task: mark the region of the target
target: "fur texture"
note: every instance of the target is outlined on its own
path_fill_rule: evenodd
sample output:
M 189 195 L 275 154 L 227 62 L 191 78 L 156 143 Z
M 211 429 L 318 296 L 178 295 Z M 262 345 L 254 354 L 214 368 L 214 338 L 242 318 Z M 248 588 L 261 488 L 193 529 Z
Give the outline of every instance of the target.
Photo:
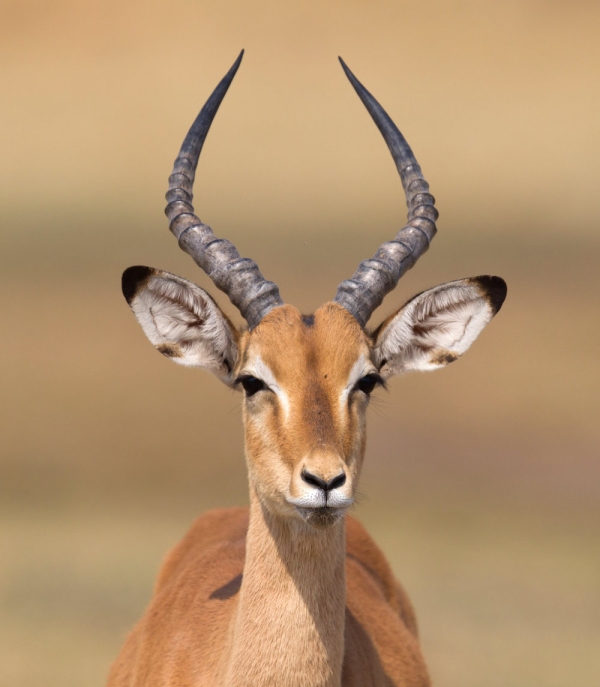
M 210 369 L 227 383 L 245 388 L 243 411 L 251 509 L 218 510 L 201 517 L 164 563 L 149 609 L 132 632 L 110 674 L 109 687 L 397 687 L 427 687 L 430 683 L 418 643 L 415 617 L 407 597 L 396 582 L 382 554 L 360 525 L 345 514 L 354 500 L 364 458 L 366 435 L 366 412 L 371 390 L 382 378 L 411 369 L 432 369 L 446 364 L 465 352 L 502 303 L 504 291 L 496 278 L 483 277 L 446 284 L 416 296 L 370 337 L 344 307 L 329 302 L 307 317 L 288 304 L 272 309 L 253 331 L 237 332 L 205 291 L 176 276 L 148 268 L 133 268 L 124 275 L 123 291 L 149 340 L 176 362 Z
M 501 278 L 476 277 L 447 283 L 428 290 L 415 297 L 382 324 L 377 333 L 374 351 L 374 359 L 382 375 L 387 377 L 413 370 L 428 371 L 442 367 L 458 359 L 470 346 L 500 308 L 506 293 L 506 286 Z M 497 299 L 499 291 L 503 291 L 501 299 Z
M 407 596 L 395 580 L 384 556 L 361 525 L 350 517 L 326 533 L 327 542 L 317 543 L 318 531 L 302 541 L 287 540 L 287 551 L 276 551 L 275 541 L 259 530 L 262 540 L 254 551 L 248 509 L 214 510 L 200 517 L 180 544 L 169 554 L 160 573 L 153 599 L 146 613 L 128 638 L 110 674 L 110 687 L 200 687 L 206 685 L 290 686 L 341 685 L 349 687 L 429 686 L 426 668 L 418 645 L 415 615 Z M 320 566 L 324 547 L 337 539 L 346 540 L 342 566 L 330 563 L 331 549 Z M 233 645 L 237 640 L 241 655 L 229 662 Z M 289 556 L 298 563 L 289 570 L 285 567 Z M 242 641 L 247 631 L 251 636 L 246 644 Z M 315 575 L 324 581 L 315 586 Z M 338 616 L 335 622 L 329 616 L 333 613 Z
M 212 372 L 227 383 L 231 383 L 231 375 L 237 360 L 237 331 L 207 292 L 189 281 L 170 273 L 152 268 L 132 267 L 123 274 L 123 290 L 131 308 L 148 339 L 163 354 L 181 365 L 202 367 Z

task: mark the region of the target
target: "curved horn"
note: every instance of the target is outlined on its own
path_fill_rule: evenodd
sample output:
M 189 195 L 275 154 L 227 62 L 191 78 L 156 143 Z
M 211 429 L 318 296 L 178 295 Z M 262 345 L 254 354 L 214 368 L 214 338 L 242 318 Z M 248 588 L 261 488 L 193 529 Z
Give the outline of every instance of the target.
M 361 262 L 353 276 L 339 285 L 334 301 L 346 308 L 355 318 L 364 327 L 375 309 L 381 304 L 385 295 L 395 288 L 400 278 L 428 248 L 431 240 L 435 236 L 438 213 L 434 205 L 435 199 L 429 192 L 429 186 L 423 177 L 420 167 L 408 143 L 381 106 L 356 78 L 341 58 L 339 58 L 346 75 L 382 134 L 398 169 L 405 192 L 408 208 L 408 224 L 398 232 L 394 239 L 383 244 L 371 259 Z
M 169 180 L 169 190 L 165 196 L 168 202 L 165 212 L 170 222 L 170 229 L 179 241 L 179 245 L 208 275 L 219 289 L 226 293 L 248 323 L 250 329 L 255 328 L 266 314 L 274 308 L 283 305 L 277 285 L 264 279 L 255 261 L 248 258 L 241 258 L 235 246 L 229 240 L 216 238 L 210 227 L 202 222 L 194 213 L 192 189 L 197 165 L 202 148 L 213 119 L 240 65 L 244 53 L 243 49 L 234 64 L 212 93 L 191 127 L 182 145 Z

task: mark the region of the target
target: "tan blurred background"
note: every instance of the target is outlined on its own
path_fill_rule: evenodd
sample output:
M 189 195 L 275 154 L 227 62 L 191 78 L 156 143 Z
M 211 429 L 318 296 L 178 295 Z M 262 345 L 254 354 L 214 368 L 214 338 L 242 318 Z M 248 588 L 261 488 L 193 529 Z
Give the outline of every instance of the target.
M 174 0 L 4 0 L 0 2 L 1 174 L 0 290 L 2 326 L 0 496 L 0 684 L 12 687 L 84 687 L 101 684 L 126 632 L 145 606 L 160 559 L 199 513 L 212 506 L 246 503 L 239 397 L 208 375 L 174 366 L 149 346 L 119 292 L 120 272 L 131 264 L 147 264 L 173 271 L 217 291 L 177 247 L 162 214 L 167 175 L 192 118 L 243 46 L 247 55 L 207 141 L 196 183 L 199 216 L 258 261 L 265 275 L 280 284 L 284 298 L 308 312 L 333 295 L 337 284 L 399 228 L 406 208 L 388 151 L 336 62 L 340 53 L 401 126 L 419 158 L 441 210 L 438 235 L 430 251 L 373 318 L 374 324 L 418 290 L 455 278 L 490 273 L 505 277 L 510 291 L 503 310 L 464 359 L 444 371 L 393 381 L 389 394 L 378 393 L 370 413 L 370 438 L 359 515 L 383 547 L 418 608 L 424 650 L 439 687 L 561 687 L 600 684 L 600 528 L 598 259 L 600 211 L 600 5 L 592 2 L 418 2 L 305 0 L 301 3 Z M 219 293 L 219 301 L 235 319 L 233 309 Z

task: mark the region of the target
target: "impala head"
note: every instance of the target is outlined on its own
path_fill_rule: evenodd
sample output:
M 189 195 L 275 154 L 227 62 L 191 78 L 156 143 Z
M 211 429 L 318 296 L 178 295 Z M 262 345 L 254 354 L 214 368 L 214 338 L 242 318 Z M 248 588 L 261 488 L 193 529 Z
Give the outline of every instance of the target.
M 411 370 L 433 370 L 451 363 L 464 353 L 501 306 L 506 294 L 506 283 L 498 277 L 482 276 L 446 283 L 415 296 L 371 333 L 365 327 L 374 309 L 427 248 L 436 231 L 437 210 L 419 166 L 407 142 L 384 110 L 341 61 L 345 72 L 384 137 L 398 169 L 407 198 L 408 222 L 392 240 L 383 244 L 372 259 L 362 261 L 352 278 L 341 283 L 334 298 L 308 317 L 281 300 L 277 286 L 265 280 L 254 261 L 242 258 L 230 241 L 216 238 L 211 229 L 196 217 L 192 203 L 192 186 L 200 152 L 213 118 L 241 62 L 243 51 L 202 109 L 184 141 L 169 181 L 166 213 L 180 245 L 239 309 L 249 326 L 238 331 L 205 290 L 173 274 L 147 267 L 131 267 L 123 274 L 123 293 L 150 341 L 164 355 L 181 364 L 208 369 L 229 386 L 243 390 L 247 461 L 251 486 L 265 508 L 284 517 L 301 519 L 318 528 L 332 526 L 353 502 L 365 449 L 365 418 L 371 392 L 392 376 Z

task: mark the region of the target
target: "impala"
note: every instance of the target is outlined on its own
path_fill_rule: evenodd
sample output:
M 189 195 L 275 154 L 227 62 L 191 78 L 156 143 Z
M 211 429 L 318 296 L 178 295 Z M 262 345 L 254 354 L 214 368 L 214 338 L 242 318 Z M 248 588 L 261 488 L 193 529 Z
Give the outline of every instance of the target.
M 361 525 L 346 514 L 355 497 L 365 451 L 365 418 L 371 392 L 390 377 L 411 370 L 434 370 L 460 358 L 502 305 L 507 289 L 502 278 L 481 276 L 446 283 L 415 296 L 374 330 L 365 329 L 371 313 L 427 248 L 436 231 L 434 199 L 408 143 L 382 108 L 341 60 L 345 73 L 385 139 L 399 172 L 408 203 L 408 223 L 370 259 L 361 262 L 352 278 L 339 284 L 335 298 L 308 316 L 282 301 L 276 284 L 265 280 L 254 261 L 241 257 L 231 242 L 219 238 L 193 213 L 192 188 L 200 152 L 212 121 L 242 59 L 243 51 L 205 104 L 184 141 L 170 177 L 166 213 L 179 244 L 239 309 L 248 326 L 238 330 L 204 290 L 174 274 L 147 267 L 131 267 L 123 274 L 123 293 L 148 339 L 164 355 L 181 364 L 208 369 L 230 387 L 244 390 L 243 415 L 250 507 L 215 510 L 200 517 L 163 563 L 150 606 L 127 640 L 108 677 L 111 687 L 254 687 L 425 686 L 431 684 L 418 642 L 415 614 L 405 592 L 396 581 L 385 558 Z

